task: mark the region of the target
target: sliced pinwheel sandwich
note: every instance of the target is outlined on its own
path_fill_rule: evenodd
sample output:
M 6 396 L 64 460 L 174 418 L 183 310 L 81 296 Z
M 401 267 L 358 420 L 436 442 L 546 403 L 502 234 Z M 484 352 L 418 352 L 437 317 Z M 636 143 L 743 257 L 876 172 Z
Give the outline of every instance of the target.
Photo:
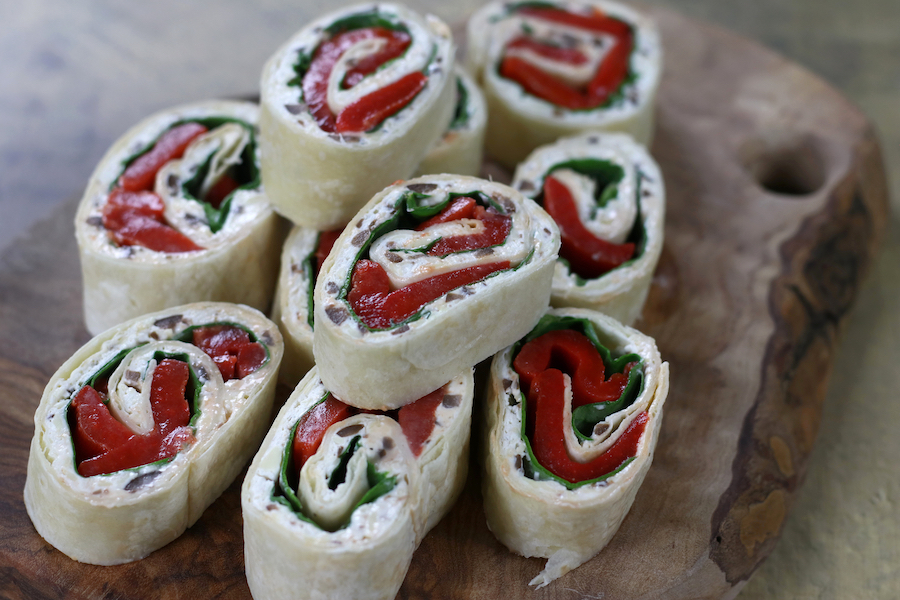
M 314 353 L 322 380 L 336 395 L 361 408 L 394 409 L 427 394 L 458 372 L 472 366 L 522 336 L 535 324 L 548 305 L 550 285 L 559 244 L 559 232 L 553 221 L 538 205 L 506 185 L 470 177 L 434 174 L 395 184 L 373 197 L 341 234 L 321 270 L 314 293 L 315 316 Z
M 483 154 L 483 145 L 487 118 L 486 105 L 482 92 L 471 76 L 458 64 L 455 70 L 456 82 L 456 102 L 453 119 L 444 134 L 419 165 L 417 169 L 418 174 L 450 173 L 464 175 L 477 176 L 481 170 Z
M 47 386 L 35 415 L 35 433 L 31 445 L 24 496 L 26 508 L 39 534 L 53 546 L 77 561 L 104 566 L 138 560 L 180 536 L 225 489 L 253 455 L 268 426 L 283 343 L 276 325 L 249 307 L 220 303 L 196 303 L 145 316 L 114 327 L 91 340 L 57 371 Z
M 511 169 L 535 148 L 561 137 L 589 130 L 623 131 L 647 145 L 652 137 L 654 101 L 662 69 L 661 46 L 655 25 L 645 16 L 628 6 L 603 0 L 551 0 L 538 2 L 492 2 L 475 13 L 468 23 L 467 65 L 482 86 L 487 100 L 489 116 L 486 144 L 487 153 Z
M 285 354 L 279 374 L 279 380 L 293 388 L 314 364 L 313 347 L 314 314 L 313 307 L 313 292 L 318 274 L 335 241 L 340 234 L 340 230 L 322 232 L 296 225 L 289 235 L 283 248 L 281 267 L 273 305 L 272 319 L 277 323 L 283 334 L 285 343 Z
M 665 191 L 660 170 L 646 149 L 625 134 L 591 134 L 561 139 L 534 151 L 516 170 L 513 187 L 540 203 L 560 227 L 562 241 L 559 259 L 554 276 L 551 303 L 557 307 L 578 307 L 596 309 L 630 326 L 641 314 L 663 246 L 665 206 Z
M 424 156 L 445 131 L 454 111 L 454 48 L 450 29 L 434 16 L 423 18 L 399 4 L 380 3 L 354 6 L 326 15 L 301 30 L 273 55 L 264 68 L 261 83 L 261 132 L 263 180 L 277 210 L 297 224 L 325 231 L 344 226 L 364 203 L 387 184 L 410 176 Z
M 488 527 L 506 547 L 523 556 L 549 558 L 543 571 L 530 582 L 543 587 L 598 554 L 616 532 L 632 504 L 651 463 L 660 428 L 663 407 L 668 391 L 668 363 L 663 363 L 653 340 L 603 314 L 579 309 L 551 310 L 527 336 L 493 357 L 485 407 L 482 490 Z
M 139 315 L 194 301 L 224 301 L 246 304 L 260 310 L 267 309 L 275 285 L 281 237 L 279 220 L 269 203 L 261 184 L 256 129 L 258 109 L 253 103 L 213 101 L 173 108 L 153 115 L 126 133 L 107 153 L 94 172 L 77 211 L 75 226 L 83 277 L 85 322 L 92 335 Z
M 471 368 L 431 393 L 391 413 L 359 410 L 341 401 L 322 384 L 314 366 L 284 405 L 248 472 L 242 488 L 246 574 L 254 598 L 282 599 L 315 598 L 393 599 L 402 584 L 413 553 L 425 534 L 445 515 L 461 490 L 466 477 L 474 382 Z

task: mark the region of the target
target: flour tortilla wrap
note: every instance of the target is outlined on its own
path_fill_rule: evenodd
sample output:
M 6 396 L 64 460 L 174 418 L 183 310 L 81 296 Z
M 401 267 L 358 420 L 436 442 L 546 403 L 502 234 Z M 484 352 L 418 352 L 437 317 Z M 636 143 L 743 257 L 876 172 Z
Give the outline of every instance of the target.
M 400 4 L 380 3 L 353 6 L 329 14 L 306 26 L 279 49 L 267 62 L 261 78 L 261 117 L 262 171 L 268 192 L 276 209 L 297 224 L 322 230 L 342 227 L 371 196 L 395 180 L 410 177 L 423 157 L 443 134 L 452 118 L 455 79 L 453 75 L 454 49 L 450 29 L 434 16 L 423 18 Z M 329 79 L 328 106 L 334 116 L 354 102 L 390 85 L 413 73 L 423 73 L 428 81 L 411 101 L 372 129 L 345 133 L 323 130 L 309 109 L 309 98 L 305 98 L 303 83 L 318 48 L 341 33 L 374 26 L 405 31 L 411 38 L 411 44 L 403 54 L 349 89 L 342 89 L 343 74 L 357 62 L 377 51 L 369 40 L 359 42 L 342 54 Z
M 285 343 L 285 355 L 279 374 L 279 380 L 293 388 L 314 364 L 312 348 L 313 338 L 312 303 L 312 293 L 315 282 L 315 253 L 319 236 L 319 231 L 303 227 L 297 226 L 291 230 L 283 248 L 279 277 L 273 304 L 272 320 L 277 323 L 283 334 Z
M 629 57 L 628 74 L 621 85 L 597 108 L 569 109 L 529 93 L 519 83 L 500 74 L 500 64 L 510 51 L 510 42 L 524 36 L 557 47 L 571 47 L 581 52 L 587 59 L 578 69 L 555 59 L 537 56 L 528 50 L 516 49 L 517 55 L 544 72 L 575 87 L 585 86 L 611 48 L 609 35 L 597 33 L 526 14 L 528 9 L 537 7 L 535 3 L 492 2 L 473 14 L 468 24 L 467 66 L 482 86 L 488 104 L 489 118 L 486 140 L 486 152 L 508 168 L 513 168 L 534 148 L 551 142 L 560 137 L 588 130 L 617 131 L 629 133 L 642 143 L 649 144 L 652 137 L 654 101 L 662 69 L 662 52 L 658 33 L 652 21 L 629 6 L 603 0 L 554 1 L 540 5 L 551 6 L 570 13 L 590 15 L 597 11 L 627 24 L 633 33 L 633 46 Z
M 475 176 L 479 174 L 482 163 L 484 138 L 487 119 L 487 111 L 483 94 L 474 80 L 463 67 L 456 65 L 455 72 L 457 83 L 457 100 L 453 119 L 448 129 L 419 165 L 416 174 L 447 173 Z
M 329 395 L 314 367 L 303 379 L 280 412 L 249 469 L 242 488 L 246 573 L 252 594 L 257 598 L 284 599 L 313 598 L 393 599 L 402 584 L 414 550 L 428 532 L 450 508 L 465 483 L 474 383 L 471 368 L 454 378 L 442 390 L 443 397 L 435 413 L 435 427 L 416 456 L 397 421 L 384 414 L 355 414 L 330 426 L 315 454 L 304 463 L 299 482 L 286 482 L 296 496 L 296 504 L 289 500 L 282 487 L 282 469 L 291 469 L 290 443 L 299 419 Z M 345 480 L 332 489 L 324 483 L 329 480 L 340 457 L 350 446 L 355 448 L 347 463 Z M 371 475 L 376 473 L 379 482 L 372 486 Z M 383 486 L 377 495 L 371 490 Z
M 631 404 L 607 416 L 575 452 L 591 458 L 605 452 L 643 412 L 649 417 L 638 443 L 635 458 L 606 477 L 571 489 L 532 464 L 535 459 L 525 441 L 522 419 L 524 396 L 520 388 L 520 377 L 512 367 L 514 350 L 512 346 L 497 354 L 492 362 L 485 407 L 482 490 L 488 526 L 498 539 L 511 550 L 526 557 L 549 558 L 543 571 L 531 581 L 531 585 L 544 586 L 593 557 L 609 542 L 629 510 L 651 463 L 660 428 L 663 407 L 668 391 L 668 363 L 662 363 L 654 340 L 599 313 L 579 309 L 553 309 L 548 315 L 588 320 L 592 324 L 600 341 L 615 357 L 635 353 L 641 357 L 642 389 Z M 580 444 L 570 430 L 567 446 Z
M 144 316 L 107 330 L 83 346 L 51 377 L 35 414 L 35 433 L 31 445 L 24 496 L 27 511 L 41 537 L 76 561 L 102 565 L 118 564 L 140 559 L 178 537 L 187 527 L 191 526 L 234 479 L 256 449 L 267 428 L 282 351 L 282 337 L 273 323 L 251 308 L 221 303 L 196 303 Z M 168 460 L 94 476 L 81 476 L 76 469 L 73 438 L 68 418 L 72 398 L 103 368 L 114 369 L 109 375 L 110 413 L 136 431 L 153 427 L 153 417 L 135 394 L 138 387 L 146 392 L 156 365 L 155 352 L 185 355 L 201 387 L 192 424 L 194 441 Z M 224 322 L 243 328 L 266 349 L 266 361 L 242 378 L 225 381 L 213 359 L 190 341 L 191 327 Z
M 541 208 L 508 186 L 470 177 L 433 174 L 386 188 L 365 206 L 342 233 L 321 270 L 314 294 L 315 314 L 314 353 L 321 378 L 329 389 L 350 404 L 363 408 L 387 409 L 399 407 L 433 390 L 462 369 L 468 368 L 524 335 L 540 317 L 548 305 L 550 282 L 559 245 L 559 234 L 554 222 Z M 364 258 L 374 262 L 392 277 L 392 289 L 405 288 L 410 280 L 509 262 L 510 266 L 448 292 L 420 307 L 414 314 L 385 328 L 371 328 L 360 317 L 349 300 L 351 275 Z M 477 198 L 481 206 L 504 214 L 512 220 L 508 235 L 501 244 L 473 251 L 434 256 L 415 248 L 452 234 L 438 226 L 418 233 L 408 228 L 450 205 L 454 195 Z M 458 227 L 483 227 L 482 221 L 457 220 Z
M 623 264 L 598 277 L 584 279 L 575 273 L 566 261 L 559 260 L 554 274 L 551 304 L 556 307 L 577 307 L 594 309 L 609 315 L 627 325 L 631 325 L 641 314 L 663 246 L 665 213 L 665 191 L 661 172 L 646 148 L 625 134 L 603 134 L 592 133 L 560 139 L 555 143 L 537 149 L 517 168 L 512 186 L 540 203 L 543 194 L 545 178 L 552 173 L 566 184 L 577 202 L 582 222 L 591 233 L 602 239 L 616 243 L 635 242 L 635 256 Z
M 267 310 L 275 284 L 281 237 L 279 220 L 269 203 L 260 180 L 256 138 L 257 106 L 247 102 L 209 101 L 166 110 L 149 117 L 124 134 L 105 155 L 93 173 L 75 216 L 75 228 L 81 261 L 84 291 L 84 311 L 87 330 L 95 335 L 112 326 L 150 312 L 195 301 L 222 301 L 246 304 L 260 310 Z M 103 210 L 127 164 L 152 146 L 164 132 L 183 122 L 201 122 L 210 130 L 192 143 L 181 159 L 171 161 L 158 171 L 152 190 L 164 201 L 166 223 L 203 249 L 189 252 L 160 252 L 138 245 L 118 245 L 104 225 Z M 209 204 L 194 199 L 230 170 L 241 172 L 240 186 L 223 203 L 217 212 Z

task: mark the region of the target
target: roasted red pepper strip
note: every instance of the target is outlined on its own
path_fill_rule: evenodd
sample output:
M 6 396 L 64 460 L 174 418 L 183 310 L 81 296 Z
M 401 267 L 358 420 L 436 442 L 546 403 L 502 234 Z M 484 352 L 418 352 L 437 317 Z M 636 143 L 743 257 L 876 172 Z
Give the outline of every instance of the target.
M 292 444 L 292 454 L 296 471 L 298 474 L 304 463 L 313 456 L 320 446 L 326 431 L 330 426 L 361 412 L 376 414 L 389 414 L 382 411 L 364 411 L 347 405 L 330 394 L 326 399 L 312 408 L 300 418 Z M 414 456 L 418 457 L 434 429 L 436 409 L 444 399 L 445 386 L 403 407 L 396 414 L 396 419 L 400 425 Z
M 565 385 L 564 374 L 556 369 L 550 369 L 538 375 L 534 382 L 527 402 L 535 404 L 535 432 L 530 440 L 535 457 L 541 465 L 555 475 L 573 483 L 594 479 L 613 471 L 629 458 L 636 456 L 638 444 L 649 419 L 648 412 L 641 412 L 617 439 L 608 450 L 590 462 L 580 463 L 572 460 L 567 451 L 564 434 L 565 428 L 571 427 L 571 423 L 565 423 L 563 416 L 563 404 L 565 400 Z
M 166 436 L 178 427 L 186 425 L 190 418 L 190 410 L 185 395 L 190 374 L 188 365 L 184 361 L 169 359 L 162 359 L 154 371 L 151 386 L 150 401 L 154 418 L 155 428 L 162 436 Z
M 342 232 L 342 230 L 337 230 L 333 231 L 324 231 L 319 234 L 319 238 L 315 254 L 315 276 L 317 277 L 322 265 L 332 249 L 335 242 Z
M 110 194 L 102 212 L 103 223 L 115 242 L 122 246 L 140 245 L 154 251 L 175 253 L 203 250 L 189 238 L 165 223 L 164 215 L 164 204 L 161 198 L 153 192 L 148 191 L 130 192 L 116 187 Z
M 587 465 L 573 461 L 566 450 L 564 432 L 573 425 L 564 421 L 565 385 L 564 374 L 570 376 L 572 395 L 572 409 L 587 404 L 616 401 L 627 387 L 628 374 L 635 363 L 629 363 L 623 373 L 613 374 L 605 380 L 605 366 L 599 352 L 583 333 L 572 330 L 554 330 L 546 333 L 524 344 L 513 361 L 513 367 L 519 376 L 521 389 L 527 400 L 526 431 L 536 458 L 540 464 L 551 472 L 573 483 L 598 477 L 613 470 L 635 453 L 620 455 L 636 445 L 640 432 L 629 434 L 627 429 L 622 438 L 632 435 L 631 441 L 617 441 L 610 450 Z
M 437 407 L 442 403 L 444 396 L 444 386 L 415 401 L 400 408 L 397 419 L 409 444 L 411 450 L 414 456 L 418 457 L 434 428 Z
M 346 89 L 354 87 L 366 76 L 376 71 L 380 66 L 404 53 L 411 43 L 411 37 L 405 32 L 390 29 L 390 36 L 381 50 L 359 60 L 353 68 L 347 70 L 342 85 Z
M 149 190 L 154 187 L 157 171 L 169 161 L 180 158 L 192 141 L 209 130 L 197 122 L 189 122 L 171 128 L 161 135 L 152 149 L 135 159 L 126 169 L 119 180 L 118 187 L 128 191 L 136 191 Z
M 597 237 L 585 228 L 579 217 L 574 198 L 568 188 L 561 182 L 552 176 L 546 176 L 544 184 L 544 195 L 543 206 L 560 228 L 561 236 L 560 256 L 568 261 L 573 272 L 586 279 L 598 277 L 634 257 L 635 247 L 633 243 L 615 244 Z
M 331 111 L 327 103 L 328 84 L 331 73 L 340 56 L 356 43 L 377 37 L 387 37 L 390 31 L 379 28 L 367 28 L 349 31 L 339 34 L 324 42 L 316 49 L 309 67 L 302 80 L 303 97 L 312 115 L 322 130 L 328 132 L 333 132 L 335 125 L 335 116 Z
M 586 109 L 584 95 L 561 80 L 526 61 L 516 56 L 508 56 L 502 60 L 500 68 L 500 75 L 517 82 L 529 93 L 555 105 L 572 110 Z
M 523 345 L 513 363 L 514 370 L 519 374 L 523 393 L 529 399 L 536 378 L 543 372 L 549 369 L 556 369 L 570 376 L 572 388 L 572 408 L 602 402 L 613 402 L 619 398 L 627 385 L 630 364 L 624 373 L 613 374 L 606 380 L 605 375 L 605 366 L 597 350 L 586 336 L 579 332 L 571 330 L 556 330 L 544 334 Z M 534 432 L 535 424 L 541 422 L 536 418 L 534 402 L 527 402 L 528 413 L 526 417 L 527 434 L 531 436 Z
M 629 66 L 629 59 L 633 46 L 632 37 L 630 33 L 618 39 L 613 47 L 604 58 L 587 89 L 587 101 L 588 107 L 601 106 L 618 87 L 627 75 Z
M 151 149 L 132 162 L 120 177 L 116 188 L 112 190 L 103 211 L 103 223 L 115 242 L 122 246 L 138 245 L 158 252 L 177 253 L 203 250 L 189 238 L 167 224 L 164 217 L 164 204 L 161 198 L 150 191 L 154 186 L 156 175 L 160 168 L 170 161 L 181 157 L 192 141 L 209 130 L 197 122 L 190 122 L 171 128 L 162 134 Z
M 355 414 L 356 410 L 330 395 L 326 399 L 316 405 L 302 416 L 296 429 L 292 447 L 292 454 L 296 471 L 298 473 L 307 460 L 314 455 L 320 446 L 326 430 L 332 425 Z
M 341 33 L 322 43 L 315 52 L 309 67 L 303 78 L 302 87 L 305 101 L 311 113 L 322 130 L 327 132 L 344 131 L 364 131 L 378 124 L 380 120 L 365 129 L 337 129 L 337 119 L 330 109 L 327 102 L 328 82 L 334 67 L 344 52 L 357 43 L 368 39 L 379 38 L 386 40 L 387 44 L 381 51 L 360 61 L 355 68 L 348 71 L 344 83 L 348 87 L 354 86 L 367 74 L 372 72 L 385 62 L 405 51 L 410 42 L 409 35 L 403 32 L 377 27 L 351 30 Z M 370 94 L 359 101 L 365 100 L 375 94 Z M 386 116 L 403 107 L 405 103 Z
M 479 249 L 501 244 L 508 236 L 511 225 L 511 219 L 492 210 L 488 210 L 477 204 L 473 198 L 461 197 L 455 199 L 437 215 L 419 225 L 415 230 L 420 231 L 436 224 L 450 222 L 461 219 L 472 219 L 481 221 L 485 227 L 483 233 L 447 237 L 440 239 L 426 253 L 433 256 L 442 256 L 461 251 Z
M 422 72 L 413 72 L 388 85 L 361 98 L 344 108 L 338 116 L 335 125 L 335 131 L 339 133 L 362 132 L 372 129 L 388 117 L 396 113 L 408 104 L 426 86 L 428 79 Z
M 266 361 L 266 353 L 264 347 L 258 342 L 252 342 L 247 332 L 239 327 L 224 324 L 199 327 L 193 330 L 192 335 L 193 344 L 208 354 L 217 365 L 224 380 L 240 379 L 257 370 Z
M 227 174 L 223 174 L 219 179 L 207 192 L 203 200 L 209 204 L 214 208 L 218 209 L 227 196 L 239 187 L 239 183 Z
M 423 231 L 428 228 L 438 224 L 450 222 L 464 218 L 470 218 L 473 213 L 477 203 L 474 198 L 466 197 L 458 197 L 451 202 L 442 210 L 437 214 L 419 224 L 415 229 L 417 231 Z
M 572 380 L 574 406 L 599 402 L 607 402 L 617 399 L 621 393 L 621 389 L 609 387 L 605 378 L 605 364 L 596 349 L 587 337 L 578 332 L 570 330 L 558 330 L 546 333 L 524 345 L 514 360 L 514 368 L 520 376 L 523 390 L 527 394 L 535 377 L 545 370 L 555 368 L 569 374 Z
M 528 37 L 521 36 L 513 39 L 506 47 L 508 49 L 515 49 L 517 48 L 530 50 L 543 57 L 559 62 L 575 65 L 583 64 L 588 60 L 583 52 L 573 48 L 566 48 L 546 45 Z
M 129 428 L 114 418 L 103 401 L 103 396 L 92 387 L 85 385 L 73 399 L 71 408 L 74 412 L 76 426 L 72 432 L 76 457 L 81 460 L 96 456 L 124 443 L 134 434 Z
M 614 36 L 614 45 L 604 57 L 586 90 L 576 89 L 553 75 L 526 61 L 514 56 L 503 57 L 500 68 L 501 75 L 518 83 L 529 93 L 558 106 L 572 110 L 584 110 L 601 106 L 624 80 L 628 73 L 630 58 L 634 43 L 632 31 L 626 23 L 597 11 L 589 15 L 578 14 L 552 8 L 526 7 L 519 9 L 520 13 L 553 22 Z M 545 44 L 528 38 L 520 37 L 514 39 L 507 48 L 527 47 L 543 56 L 565 63 L 578 64 L 575 51 Z
M 72 406 L 75 411 L 75 429 L 73 433 L 79 474 L 86 477 L 131 468 L 173 456 L 185 445 L 193 442 L 194 438 L 188 423 L 191 416 L 185 395 L 189 374 L 188 365 L 180 360 L 164 359 L 157 366 L 152 376 L 150 401 L 154 419 L 154 430 L 144 435 L 137 435 L 113 417 L 99 395 L 86 385 L 73 400 Z
M 509 261 L 504 261 L 464 268 L 430 277 L 413 283 L 394 291 L 390 291 L 390 281 L 384 269 L 376 262 L 364 259 L 357 262 L 353 271 L 348 299 L 354 311 L 367 326 L 373 329 L 384 329 L 411 316 L 427 303 L 440 297 L 453 289 L 482 280 L 490 274 L 510 267 Z

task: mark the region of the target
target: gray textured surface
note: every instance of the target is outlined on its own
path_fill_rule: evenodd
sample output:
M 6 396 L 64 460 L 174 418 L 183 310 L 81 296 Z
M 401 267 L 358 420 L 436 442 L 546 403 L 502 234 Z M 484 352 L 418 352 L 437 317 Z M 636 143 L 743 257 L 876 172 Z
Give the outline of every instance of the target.
M 239 0 L 137 3 L 108 0 L 0 0 L 0 183 L 0 249 L 63 202 L 77 196 L 106 148 L 128 127 L 153 111 L 190 100 L 255 93 L 263 62 L 283 40 L 322 10 L 311 0 L 262 0 L 254 4 Z M 806 482 L 776 550 L 741 593 L 740 599 L 894 599 L 900 597 L 900 461 L 900 403 L 895 402 L 900 376 L 894 362 L 900 348 L 900 228 L 893 217 L 884 248 L 856 303 L 835 368 L 816 448 Z M 898 0 L 810 0 L 734 2 L 715 0 L 652 0 L 648 2 L 721 25 L 755 39 L 814 71 L 846 94 L 872 119 L 882 139 L 895 211 L 900 201 L 900 7 Z M 431 0 L 409 3 L 456 23 L 481 4 L 473 0 L 446 4 Z

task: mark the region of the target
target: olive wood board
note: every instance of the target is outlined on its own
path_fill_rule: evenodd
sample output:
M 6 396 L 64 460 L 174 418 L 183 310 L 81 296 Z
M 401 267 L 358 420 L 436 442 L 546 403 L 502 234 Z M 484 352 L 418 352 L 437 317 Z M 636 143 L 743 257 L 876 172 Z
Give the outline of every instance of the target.
M 714 599 L 734 597 L 775 544 L 805 474 L 816 433 L 841 326 L 880 241 L 887 212 L 887 189 L 878 143 L 867 120 L 839 94 L 810 73 L 749 40 L 661 9 L 652 9 L 662 32 L 665 60 L 652 151 L 664 174 L 668 200 L 664 250 L 645 310 L 636 326 L 656 339 L 662 355 L 671 365 L 671 385 L 655 460 L 632 509 L 610 544 L 595 558 L 540 590 L 526 585 L 543 567 L 543 559 L 516 557 L 495 540 L 486 525 L 481 505 L 479 467 L 473 455 L 467 486 L 453 509 L 419 546 L 398 598 L 469 599 L 509 598 Z M 76 202 L 70 201 L 18 239 L 0 256 L 0 505 L 0 596 L 7 598 L 192 598 L 250 598 L 244 572 L 238 479 L 183 536 L 140 561 L 112 568 L 73 562 L 38 536 L 26 513 L 22 496 L 35 409 L 50 375 L 89 338 L 82 321 L 80 272 L 72 225 Z M 508 181 L 510 174 L 486 161 L 483 175 Z

